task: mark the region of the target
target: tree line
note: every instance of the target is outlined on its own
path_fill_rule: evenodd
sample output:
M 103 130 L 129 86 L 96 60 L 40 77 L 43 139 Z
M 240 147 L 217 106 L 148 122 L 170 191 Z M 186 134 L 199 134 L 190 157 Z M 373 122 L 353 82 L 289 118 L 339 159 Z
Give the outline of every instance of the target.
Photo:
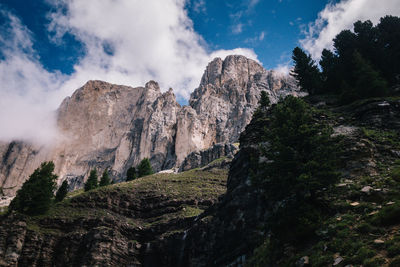
M 53 202 L 60 202 L 68 195 L 68 183 L 65 179 L 56 192 L 57 187 L 56 183 L 58 176 L 54 172 L 55 164 L 51 162 L 43 162 L 40 167 L 35 170 L 24 183 L 21 188 L 17 192 L 16 196 L 9 205 L 9 211 L 15 211 L 32 216 L 46 213 Z M 92 169 L 84 186 L 84 191 L 89 191 L 99 187 L 107 186 L 113 183 L 109 176 L 108 167 L 103 172 L 99 182 L 96 168 Z M 130 181 L 143 176 L 149 175 L 154 173 L 150 162 L 148 158 L 144 158 L 137 167 L 130 167 L 127 172 L 126 181 Z
M 364 98 L 385 96 L 397 94 L 400 86 L 400 18 L 393 16 L 386 16 L 381 18 L 379 23 L 375 26 L 368 20 L 363 22 L 359 21 L 355 22 L 353 31 L 347 30 L 342 31 L 333 39 L 333 51 L 326 49 L 322 51 L 318 64 L 305 51 L 298 47 L 294 48 L 292 58 L 294 62 L 294 68 L 291 73 L 297 80 L 300 87 L 311 95 L 318 94 L 331 94 L 338 95 L 343 102 L 350 102 L 355 100 Z

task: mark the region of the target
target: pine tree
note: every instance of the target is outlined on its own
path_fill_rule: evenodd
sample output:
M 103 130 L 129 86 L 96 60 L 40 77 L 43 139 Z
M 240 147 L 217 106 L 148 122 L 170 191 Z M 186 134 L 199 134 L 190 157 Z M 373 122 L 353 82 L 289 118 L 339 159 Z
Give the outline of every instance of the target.
M 292 58 L 295 65 L 293 70 L 291 73 L 292 76 L 295 77 L 298 82 L 298 84 L 303 90 L 307 91 L 310 95 L 315 94 L 320 92 L 322 83 L 321 76 L 320 72 L 314 60 L 312 60 L 311 56 L 306 54 L 301 48 L 297 47 L 293 50 L 293 54 Z
M 131 166 L 133 167 L 131 167 L 127 170 L 126 181 L 131 181 L 135 179 L 136 179 L 137 175 L 136 177 L 136 171 L 135 167 Z
M 301 99 L 292 96 L 288 96 L 269 110 L 267 114 L 263 115 L 269 119 L 262 133 L 262 142 L 269 144 L 263 148 L 262 156 L 269 160 L 262 163 L 255 159 L 257 165 L 254 169 L 253 182 L 264 189 L 267 201 L 286 203 L 276 208 L 271 213 L 270 229 L 273 235 L 282 240 L 292 241 L 304 236 L 312 234 L 318 225 L 321 212 L 319 199 L 323 188 L 328 188 L 338 180 L 338 173 L 336 172 L 339 147 L 337 139 L 331 137 L 333 131 L 330 126 L 316 122 L 313 117 L 313 109 Z
M 330 51 L 326 49 L 325 48 L 322 52 L 321 59 L 319 63 L 322 69 L 322 77 L 324 90 L 327 92 L 336 93 L 340 93 L 340 83 L 338 67 L 338 57 L 335 55 Z
M 9 209 L 13 210 L 29 215 L 37 215 L 46 213 L 50 207 L 56 185 L 55 182 L 58 176 L 53 173 L 54 169 L 54 162 L 45 162 L 31 174 L 29 178 L 22 186 L 18 191 L 16 196 L 10 204 Z
M 138 177 L 142 177 L 148 175 L 153 174 L 153 170 L 150 162 L 148 158 L 144 158 L 140 163 L 137 168 L 138 170 Z
M 62 184 L 58 190 L 55 197 L 55 201 L 57 202 L 61 202 L 66 196 L 68 192 L 68 184 L 67 180 L 64 180 Z
M 269 107 L 270 105 L 270 100 L 268 95 L 267 92 L 263 90 L 262 92 L 261 90 L 261 94 L 259 104 L 260 108 L 265 109 Z
M 94 170 L 91 170 L 89 177 L 86 183 L 85 182 L 84 190 L 87 191 L 94 189 L 98 187 L 98 178 L 96 169 L 92 169 Z
M 387 83 L 380 75 L 361 55 L 361 54 L 356 51 L 353 56 L 354 74 L 355 86 L 355 90 L 358 94 L 358 98 L 373 97 L 383 96 L 387 94 Z
M 102 186 L 106 186 L 110 184 L 110 180 L 109 176 L 108 171 L 109 170 L 105 169 L 102 175 L 99 186 L 102 187 Z

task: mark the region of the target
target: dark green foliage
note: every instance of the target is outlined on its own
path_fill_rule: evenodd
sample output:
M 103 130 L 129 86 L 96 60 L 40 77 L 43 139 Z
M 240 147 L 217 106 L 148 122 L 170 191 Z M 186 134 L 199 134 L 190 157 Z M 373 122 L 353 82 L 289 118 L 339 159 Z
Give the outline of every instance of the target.
M 356 51 L 353 56 L 353 61 L 355 85 L 355 89 L 360 98 L 364 96 L 367 97 L 372 97 L 383 96 L 387 94 L 387 86 L 386 81 L 382 78 L 378 72 L 374 70 L 372 66 L 361 56 L 361 54 Z
M 154 173 L 150 162 L 148 158 L 144 158 L 137 167 L 138 175 L 138 177 L 141 177 L 152 174 Z
M 100 180 L 99 186 L 101 187 L 105 186 L 110 185 L 111 182 L 109 176 L 108 171 L 109 170 L 105 169 Z
M 306 54 L 301 48 L 297 47 L 293 51 L 292 59 L 293 59 L 295 65 L 291 75 L 296 78 L 299 86 L 310 94 L 314 94 L 320 91 L 322 82 L 320 72 L 315 62 L 311 57 L 311 56 Z
M 54 191 L 56 186 L 55 181 L 58 177 L 53 173 L 54 169 L 54 162 L 45 162 L 41 164 L 40 168 L 36 169 L 26 182 L 22 186 L 22 188 L 18 191 L 16 196 L 10 204 L 9 210 L 13 210 L 29 215 L 37 215 L 46 213 L 50 206 Z
M 85 184 L 84 189 L 86 191 L 88 191 L 94 189 L 98 187 L 98 178 L 96 169 L 94 169 L 90 171 L 90 174 L 88 179 Z
M 382 226 L 388 226 L 400 223 L 400 204 L 398 203 L 382 208 L 372 219 L 372 223 L 375 225 Z
M 258 118 L 263 116 L 263 112 L 264 112 L 269 108 L 270 104 L 270 100 L 267 92 L 265 91 L 261 91 L 260 99 L 258 105 L 258 106 L 253 115 L 253 118 Z
M 131 181 L 135 179 L 136 179 L 137 175 L 136 176 L 136 171 L 135 167 L 131 166 L 133 167 L 130 167 L 127 171 L 126 177 L 126 181 Z
M 400 73 L 400 18 L 392 16 L 386 16 L 380 19 L 380 23 L 376 26 L 378 31 L 378 42 L 381 49 L 381 54 L 379 58 L 379 62 L 380 70 L 390 85 L 399 84 L 399 80 L 397 77 Z
M 338 61 L 338 57 L 333 53 L 327 49 L 323 49 L 321 59 L 319 63 L 322 69 L 322 78 L 323 82 L 324 92 L 332 92 L 330 93 L 337 91 L 337 88 L 340 88 L 339 80 L 339 74 L 337 70 Z
M 270 192 L 268 198 L 280 199 L 285 196 L 292 196 L 298 198 L 315 197 L 318 190 L 331 184 L 337 179 L 338 175 L 335 171 L 336 163 L 336 153 L 337 149 L 334 144 L 336 140 L 330 137 L 332 133 L 332 129 L 328 126 L 315 123 L 312 116 L 312 108 L 301 99 L 290 96 L 273 108 L 270 117 L 270 123 L 269 128 L 265 135 L 266 140 L 270 142 L 270 146 L 265 152 L 265 156 L 271 161 L 265 164 L 266 172 L 262 180 Z
M 263 90 L 262 92 L 261 90 L 261 94 L 259 104 L 260 108 L 265 109 L 269 107 L 270 105 L 270 100 L 268 95 L 267 92 Z
M 312 236 L 321 223 L 326 207 L 322 198 L 325 189 L 327 189 L 337 181 L 339 176 L 336 170 L 338 165 L 339 139 L 331 137 L 333 131 L 329 126 L 322 123 L 317 123 L 315 111 L 301 99 L 289 96 L 282 101 L 275 105 L 265 114 L 269 119 L 263 133 L 263 143 L 269 144 L 263 147 L 262 156 L 268 159 L 264 163 L 260 163 L 253 171 L 253 182 L 264 190 L 267 203 L 281 203 L 274 206 L 268 221 L 268 229 L 272 232 L 269 243 L 272 262 L 275 257 L 279 258 L 279 251 L 283 249 L 282 244 L 289 242 L 295 244 Z
M 68 192 L 68 183 L 65 179 L 60 187 L 56 193 L 55 200 L 57 202 L 61 202 L 66 196 Z
M 354 33 L 350 30 L 344 30 L 337 35 L 334 39 L 334 51 L 323 49 L 321 59 L 319 63 L 322 69 L 321 78 L 321 90 L 313 91 L 309 91 L 309 88 L 318 88 L 317 68 L 311 58 L 299 48 L 295 48 L 293 52 L 293 58 L 295 66 L 294 75 L 299 82 L 300 86 L 311 94 L 318 93 L 332 93 L 340 96 L 343 101 L 348 102 L 363 98 L 391 95 L 396 94 L 396 90 L 400 85 L 400 17 L 387 16 L 380 19 L 380 23 L 374 26 L 371 21 L 358 21 L 354 23 Z
M 388 245 L 387 252 L 389 257 L 393 257 L 399 255 L 400 255 L 400 242 L 392 244 L 389 246 Z
M 396 166 L 391 172 L 391 178 L 396 181 L 399 182 L 400 182 L 400 166 Z

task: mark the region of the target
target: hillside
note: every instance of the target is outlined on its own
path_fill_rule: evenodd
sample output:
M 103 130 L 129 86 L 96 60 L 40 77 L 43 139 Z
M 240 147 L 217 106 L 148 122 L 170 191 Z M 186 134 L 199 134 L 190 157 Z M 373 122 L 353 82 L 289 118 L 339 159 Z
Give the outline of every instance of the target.
M 173 266 L 181 246 L 177 241 L 181 240 L 185 230 L 191 225 L 198 215 L 216 202 L 219 196 L 225 192 L 226 187 L 227 170 L 211 169 L 209 170 L 193 170 L 177 174 L 157 174 L 145 177 L 129 182 L 121 183 L 84 193 L 80 190 L 74 192 L 64 201 L 52 207 L 46 215 L 31 217 L 15 214 L 8 216 L 2 215 L 0 225 L 0 266 L 92 266 L 96 265 L 107 266 L 157 266 L 161 262 Z M 177 244 L 164 245 L 166 239 Z
M 132 182 L 118 184 L 85 193 L 78 191 L 72 193 L 69 198 L 53 207 L 48 214 L 31 218 L 15 214 L 2 217 L 0 225 L 0 266 L 10 266 L 17 262 L 21 265 L 29 262 L 33 266 L 75 266 L 99 264 L 105 266 L 323 266 L 331 265 L 338 266 L 397 266 L 400 243 L 399 229 L 400 193 L 399 178 L 400 160 L 400 101 L 399 97 L 367 99 L 348 105 L 339 105 L 329 96 L 313 96 L 305 99 L 312 105 L 315 122 L 333 127 L 334 136 L 340 136 L 342 151 L 339 180 L 322 191 L 325 208 L 313 231 L 305 235 L 295 243 L 288 241 L 279 246 L 269 243 L 271 215 L 278 202 L 271 201 L 265 195 L 265 190 L 253 181 L 255 162 L 261 160 L 263 134 L 268 130 L 269 110 L 257 115 L 242 134 L 240 140 L 240 150 L 231 164 L 228 179 L 226 171 L 208 167 L 175 174 L 158 174 L 141 178 Z M 298 224 L 291 224 L 291 231 L 296 231 Z M 220 159 L 213 165 L 220 166 Z

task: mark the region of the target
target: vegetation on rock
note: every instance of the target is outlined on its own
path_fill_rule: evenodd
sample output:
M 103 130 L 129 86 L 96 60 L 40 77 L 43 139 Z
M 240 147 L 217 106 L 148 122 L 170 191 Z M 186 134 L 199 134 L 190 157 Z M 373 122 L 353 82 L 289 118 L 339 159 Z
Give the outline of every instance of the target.
M 94 189 L 98 187 L 98 178 L 96 169 L 94 169 L 90 171 L 90 174 L 87 181 L 86 182 L 84 186 L 84 190 L 87 191 Z
M 154 173 L 150 162 L 148 158 L 144 158 L 139 164 L 137 167 L 138 177 L 141 177 L 152 174 Z
M 54 162 L 45 162 L 31 174 L 29 178 L 18 191 L 16 197 L 12 201 L 9 206 L 9 211 L 17 211 L 29 215 L 45 214 L 50 207 L 52 198 L 54 197 L 53 193 L 55 189 L 57 176 L 53 173 L 54 169 Z
M 339 137 L 332 137 L 333 130 L 330 126 L 317 121 L 315 111 L 301 99 L 289 96 L 263 114 L 268 121 L 261 134 L 261 155 L 265 160 L 254 159 L 253 181 L 264 190 L 264 195 L 266 202 L 277 203 L 271 212 L 267 225 L 270 236 L 268 243 L 269 256 L 271 263 L 281 256 L 283 245 L 288 242 L 293 244 L 300 243 L 305 237 L 313 234 L 320 224 L 322 219 L 326 212 L 326 204 L 323 200 L 324 191 L 335 183 L 338 179 L 339 175 L 336 170 L 338 166 Z
M 131 166 L 127 171 L 126 177 L 126 181 L 131 181 L 135 179 L 136 179 L 137 175 L 136 176 L 136 171 L 135 167 Z
M 358 21 L 354 24 L 354 32 L 348 30 L 344 30 L 337 35 L 334 40 L 334 52 L 324 49 L 319 62 L 322 72 L 318 68 L 316 63 L 301 48 L 297 47 L 293 50 L 293 58 L 295 65 L 292 75 L 297 79 L 299 86 L 305 90 L 310 94 L 327 93 L 340 95 L 343 103 L 348 103 L 361 98 L 376 97 L 396 94 L 399 86 L 399 82 L 398 78 L 400 67 L 400 47 L 399 43 L 400 35 L 400 17 L 386 16 L 381 18 L 379 23 L 375 26 L 369 20 L 364 22 Z
M 62 184 L 58 190 L 57 190 L 55 198 L 55 201 L 58 202 L 62 201 L 66 196 L 68 192 L 68 181 L 66 180 L 64 180 Z
M 111 184 L 111 182 L 109 176 L 108 171 L 109 170 L 105 169 L 100 180 L 99 186 L 101 187 L 106 186 Z

